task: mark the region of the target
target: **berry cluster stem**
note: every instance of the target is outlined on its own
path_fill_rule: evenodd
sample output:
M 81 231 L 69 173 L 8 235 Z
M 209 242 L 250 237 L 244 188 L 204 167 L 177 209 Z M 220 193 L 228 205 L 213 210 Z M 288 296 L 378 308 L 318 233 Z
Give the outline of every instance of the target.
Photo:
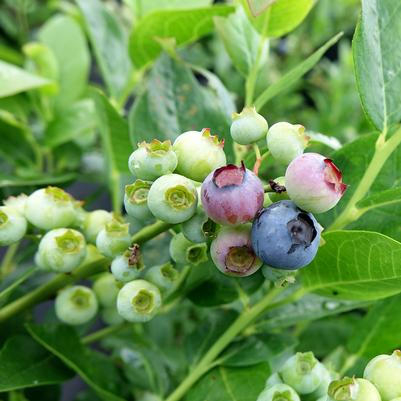
M 332 224 L 329 228 L 329 230 L 338 230 L 345 227 L 362 216 L 367 210 L 361 209 L 357 207 L 357 203 L 364 198 L 370 189 L 387 160 L 400 144 L 401 142 L 401 127 L 389 139 L 385 140 L 386 131 L 383 131 L 378 138 L 376 143 L 375 152 L 363 176 L 351 198 L 342 212 Z
M 232 324 L 219 338 L 199 362 L 181 383 L 164 401 L 179 401 L 187 392 L 203 375 L 217 364 L 216 359 L 219 355 L 231 342 L 235 337 L 248 327 L 250 323 L 263 313 L 292 302 L 302 297 L 305 293 L 304 289 L 300 289 L 284 299 L 275 302 L 271 302 L 283 291 L 283 288 L 273 288 L 257 303 L 250 308 L 244 308 L 242 312 L 239 316 Z

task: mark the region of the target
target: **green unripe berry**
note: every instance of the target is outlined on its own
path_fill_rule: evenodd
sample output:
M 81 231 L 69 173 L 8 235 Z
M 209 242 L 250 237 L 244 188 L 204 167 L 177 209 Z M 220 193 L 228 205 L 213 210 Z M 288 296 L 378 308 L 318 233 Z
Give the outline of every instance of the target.
M 297 354 L 288 359 L 281 369 L 279 373 L 283 381 L 295 389 L 300 394 L 307 394 L 311 393 L 317 389 L 321 383 L 323 372 L 325 371 L 325 367 L 315 358 L 312 352 L 302 353 L 298 352 Z
M 167 291 L 171 289 L 177 281 L 179 277 L 179 273 L 170 262 L 165 264 L 151 267 L 146 273 L 145 279 L 150 282 L 157 286 L 161 291 Z
M 328 396 L 326 395 L 324 396 L 323 396 L 317 399 L 317 401 L 327 401 L 328 400 Z
M 178 233 L 171 239 L 169 249 L 171 258 L 177 263 L 182 264 L 191 264 L 196 265 L 208 261 L 207 250 L 207 243 L 194 243 L 186 239 L 183 233 Z
M 268 131 L 268 124 L 264 117 L 257 113 L 255 107 L 245 107 L 241 113 L 233 113 L 232 118 L 233 121 L 231 125 L 230 132 L 233 139 L 237 143 L 242 145 L 246 145 L 251 144 L 265 137 Z
M 88 242 L 95 244 L 98 233 L 105 227 L 105 225 L 113 220 L 113 214 L 105 210 L 100 209 L 90 212 L 88 212 L 85 216 L 83 223 L 83 230 L 86 238 Z
M 132 322 L 145 322 L 152 319 L 162 304 L 160 291 L 156 286 L 144 280 L 135 280 L 125 284 L 119 292 L 117 300 L 117 305 L 118 313 L 126 320 Z
M 210 172 L 226 164 L 226 157 L 223 148 L 224 142 L 219 142 L 217 136 L 211 136 L 210 129 L 206 128 L 200 132 L 196 131 L 189 131 L 182 134 L 177 137 L 173 145 L 173 149 L 177 155 L 178 161 L 176 172 L 195 181 L 202 182 Z
M 27 228 L 27 222 L 24 216 L 17 211 L 19 210 L 9 206 L 0 206 L 0 246 L 6 246 L 12 244 L 21 240 L 24 236 L 26 232 Z
M 291 386 L 284 384 L 278 383 L 269 388 L 264 389 L 257 399 L 257 401 L 300 401 L 300 398 L 296 392 Z
M 55 309 L 58 319 L 67 324 L 72 325 L 78 325 L 86 323 L 92 319 L 96 314 L 98 309 L 98 305 L 96 297 L 93 291 L 85 286 L 78 285 L 72 287 L 66 288 L 57 295 L 55 303 Z
M 364 379 L 356 378 L 351 378 L 347 377 L 340 380 L 333 381 L 329 386 L 328 393 L 328 401 L 382 401 L 379 393 L 375 386 L 369 381 Z
M 110 273 L 104 273 L 97 278 L 93 284 L 92 288 L 95 293 L 99 303 L 103 307 L 105 308 L 114 307 L 115 309 L 117 297 L 120 287 L 114 276 Z
M 380 355 L 372 359 L 365 368 L 364 374 L 364 378 L 368 380 L 374 384 L 378 390 L 381 396 L 383 401 L 389 401 L 394 398 L 401 397 L 401 351 L 397 350 L 390 355 Z
M 37 262 L 41 268 L 48 269 L 58 272 L 71 272 L 83 262 L 87 253 L 86 242 L 84 236 L 79 232 L 73 229 L 59 228 L 47 232 L 42 238 L 39 244 Z
M 117 310 L 116 305 L 102 309 L 100 314 L 102 321 L 106 324 L 111 326 L 120 324 L 124 322 L 124 318 L 119 314 Z
M 133 184 L 125 186 L 124 205 L 126 211 L 128 215 L 133 217 L 141 221 L 145 221 L 153 217 L 148 207 L 147 200 L 149 191 L 151 187 L 152 183 L 149 181 L 136 180 Z
M 273 374 L 269 376 L 267 380 L 266 379 L 265 387 L 268 388 L 272 387 L 274 385 L 278 384 L 283 383 L 281 379 L 281 378 L 278 373 L 273 373 Z
M 197 243 L 201 243 L 206 241 L 206 240 L 214 237 L 217 229 L 217 224 L 208 218 L 202 207 L 199 206 L 195 214 L 188 220 L 182 223 L 182 231 L 185 237 L 190 241 Z
M 309 394 L 308 399 L 317 399 L 320 397 L 327 397 L 328 388 L 330 384 L 333 380 L 332 374 L 330 372 L 324 365 L 322 365 L 321 380 L 320 384 L 317 389 L 313 392 Z
M 304 133 L 305 129 L 302 125 L 295 125 L 285 122 L 279 122 L 270 127 L 267 136 L 267 146 L 274 159 L 284 164 L 289 164 L 294 159 L 303 153 L 309 139 Z
M 5 206 L 11 207 L 17 211 L 23 216 L 25 216 L 25 207 L 28 196 L 24 194 L 21 194 L 17 196 L 11 196 L 4 200 L 3 202 Z
M 114 258 L 111 264 L 111 271 L 114 277 L 118 280 L 122 282 L 128 282 L 138 278 L 140 272 L 144 269 L 144 265 L 142 259 L 139 249 L 139 247 L 135 245 L 121 255 Z
M 41 229 L 50 230 L 55 228 L 68 227 L 76 222 L 77 216 L 76 202 L 71 196 L 61 189 L 56 187 L 48 187 L 37 190 L 30 195 L 26 201 L 25 208 L 25 215 L 28 221 L 35 226 Z
M 99 251 L 104 255 L 108 257 L 115 257 L 120 254 L 127 250 L 131 243 L 131 238 L 129 232 L 129 224 L 124 224 L 114 218 L 111 222 L 107 223 L 103 229 L 99 233 L 96 239 L 96 245 Z
M 177 157 L 172 149 L 170 140 L 162 142 L 154 138 L 150 143 L 143 142 L 138 145 L 138 149 L 133 152 L 129 158 L 128 165 L 132 174 L 139 179 L 152 181 L 161 176 L 167 174 L 171 174 L 176 169 L 177 163 Z
M 193 216 L 196 210 L 198 201 L 197 191 L 193 183 L 187 178 L 177 174 L 170 174 L 158 178 L 152 185 L 148 194 L 148 206 L 153 215 L 157 218 L 167 223 L 176 224 L 184 222 Z

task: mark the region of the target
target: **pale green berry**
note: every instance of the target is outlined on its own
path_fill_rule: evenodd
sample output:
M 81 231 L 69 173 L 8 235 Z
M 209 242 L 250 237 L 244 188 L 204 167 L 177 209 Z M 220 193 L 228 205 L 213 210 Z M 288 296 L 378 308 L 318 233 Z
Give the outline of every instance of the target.
M 274 385 L 282 383 L 281 377 L 280 377 L 278 373 L 273 373 L 273 374 L 269 376 L 267 380 L 266 379 L 265 387 L 268 388 L 272 387 Z
M 290 385 L 278 383 L 264 389 L 257 399 L 257 401 L 300 401 L 300 398 L 296 392 Z
M 351 378 L 347 377 L 340 380 L 336 380 L 332 382 L 329 386 L 328 393 L 328 401 L 382 401 L 379 393 L 375 386 L 369 381 L 365 379 L 355 378 Z
M 390 355 L 380 355 L 372 359 L 365 368 L 364 374 L 364 378 L 368 380 L 374 384 L 378 390 L 381 396 L 383 401 L 389 401 L 394 398 L 401 397 L 401 350 L 396 350 Z
M 122 223 L 116 219 L 114 219 L 110 222 L 106 223 L 105 227 L 101 230 L 97 236 L 96 241 L 96 246 L 100 252 L 104 255 L 108 257 L 115 257 L 120 254 L 127 250 L 131 243 L 131 238 L 129 232 L 129 224 Z
M 42 238 L 39 244 L 37 261 L 43 269 L 50 269 L 57 272 L 71 272 L 81 264 L 85 258 L 87 251 L 85 238 L 80 232 L 73 229 L 59 228 L 47 232 Z
M 284 382 L 292 387 L 300 394 L 309 394 L 315 391 L 321 383 L 323 375 L 326 369 L 314 356 L 312 352 L 302 353 L 299 352 L 288 359 L 279 372 L 281 377 Z
M 196 243 L 201 243 L 215 236 L 217 229 L 217 224 L 210 219 L 209 218 L 204 211 L 202 207 L 198 206 L 196 213 L 188 220 L 182 223 L 182 231 L 185 237 L 189 240 Z
M 55 228 L 68 227 L 75 223 L 77 216 L 76 202 L 71 196 L 61 189 L 56 187 L 48 187 L 37 190 L 30 195 L 26 201 L 25 208 L 25 215 L 28 221 L 37 227 L 46 230 L 54 229 Z
M 283 164 L 288 164 L 297 157 L 302 154 L 310 138 L 305 135 L 305 128 L 301 125 L 295 125 L 285 122 L 279 122 L 270 127 L 267 136 L 267 146 L 274 159 Z
M 167 223 L 176 224 L 184 222 L 193 216 L 196 210 L 198 201 L 198 197 L 196 189 L 193 183 L 187 178 L 177 174 L 168 174 L 157 179 L 152 185 L 148 194 L 148 206 L 153 215 L 157 218 Z
M 328 400 L 328 396 L 326 395 L 323 396 L 317 399 L 317 401 L 327 401 Z
M 97 236 L 101 230 L 105 227 L 105 225 L 113 220 L 113 214 L 105 210 L 100 209 L 90 212 L 88 212 L 85 216 L 83 224 L 83 229 L 86 239 L 91 243 L 95 244 Z
M 179 233 L 172 237 L 170 243 L 169 250 L 171 258 L 177 263 L 182 264 L 190 264 L 197 265 L 204 262 L 208 261 L 207 250 L 207 243 L 194 243 L 186 239 L 183 233 Z
M 4 205 L 10 207 L 14 208 L 16 210 L 23 216 L 25 215 L 25 207 L 28 196 L 24 194 L 21 194 L 17 196 L 11 196 L 7 198 L 7 199 L 3 201 Z
M 106 308 L 111 307 L 115 307 L 118 293 L 120 289 L 120 285 L 119 284 L 111 273 L 105 273 L 96 278 L 92 288 L 95 293 L 99 303 L 102 307 Z
M 10 206 L 0 206 L 0 246 L 6 246 L 12 244 L 21 240 L 24 236 L 26 232 L 27 228 L 27 222 L 24 216 L 18 212 L 18 210 Z
M 138 145 L 138 149 L 133 152 L 129 158 L 128 165 L 132 174 L 139 179 L 152 181 L 163 175 L 172 173 L 176 169 L 177 163 L 177 157 L 171 146 L 171 141 L 166 141 L 162 142 L 154 138 L 150 143 L 143 142 Z
M 269 185 L 268 192 L 267 193 L 272 203 L 274 203 L 282 200 L 286 200 L 290 199 L 286 191 L 285 184 L 285 178 L 286 177 L 282 176 L 270 181 L 269 180 Z
M 314 392 L 310 393 L 309 398 L 312 399 L 317 399 L 320 397 L 327 397 L 328 388 L 333 379 L 332 375 L 328 369 L 322 364 L 322 366 L 321 364 L 322 370 L 320 374 L 321 376 L 321 381 L 318 387 Z
M 151 187 L 152 183 L 149 181 L 144 181 L 137 179 L 133 184 L 125 186 L 124 205 L 126 211 L 128 215 L 133 217 L 141 221 L 145 221 L 153 217 L 149 209 L 147 201 L 149 191 Z
M 55 309 L 58 319 L 67 324 L 72 325 L 78 325 L 86 323 L 95 317 L 98 309 L 98 305 L 96 297 L 93 291 L 85 286 L 78 285 L 76 286 L 68 287 L 63 290 L 57 295 L 55 303 Z
M 211 135 L 210 129 L 206 128 L 200 132 L 196 131 L 190 131 L 183 133 L 177 137 L 173 145 L 173 148 L 178 158 L 178 163 L 176 172 L 195 181 L 202 182 L 210 172 L 226 164 L 226 157 L 223 149 L 224 141 L 220 142 L 217 137 Z
M 124 318 L 118 313 L 118 311 L 115 304 L 114 306 L 108 307 L 101 310 L 101 318 L 104 323 L 111 326 L 120 324 L 124 322 Z
M 111 264 L 111 272 L 116 279 L 122 282 L 128 282 L 133 280 L 139 277 L 140 273 L 144 268 L 144 266 L 138 245 L 135 245 L 121 255 L 114 258 Z
M 145 322 L 152 319 L 159 309 L 162 303 L 160 291 L 155 285 L 144 280 L 139 279 L 126 283 L 119 292 L 117 300 L 117 308 L 120 315 L 126 320 L 132 322 Z
M 233 113 L 232 118 L 232 122 L 231 126 L 230 131 L 232 137 L 235 142 L 242 145 L 246 145 L 251 144 L 265 137 L 268 131 L 268 124 L 265 118 L 261 115 L 257 113 L 255 107 L 245 107 L 241 113 Z
M 164 291 L 168 291 L 174 286 L 177 281 L 179 277 L 179 273 L 170 262 L 165 264 L 151 267 L 146 273 L 145 279 L 150 282 L 157 286 L 160 290 Z

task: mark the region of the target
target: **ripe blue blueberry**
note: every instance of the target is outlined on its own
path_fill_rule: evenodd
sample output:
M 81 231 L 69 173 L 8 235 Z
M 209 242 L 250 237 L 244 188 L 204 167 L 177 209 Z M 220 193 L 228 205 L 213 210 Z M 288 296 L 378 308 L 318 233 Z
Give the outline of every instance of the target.
M 20 241 L 24 236 L 26 232 L 27 228 L 27 222 L 24 216 L 15 208 L 11 206 L 0 206 L 0 246 L 5 246 Z
M 254 251 L 263 262 L 268 265 L 277 268 L 292 270 L 300 268 L 309 264 L 314 258 L 317 252 L 320 240 L 321 228 L 312 214 L 299 209 L 292 201 L 285 200 L 277 202 L 262 210 L 256 217 L 253 223 L 252 230 L 252 243 Z
M 230 133 L 234 141 L 242 145 L 247 145 L 256 142 L 266 136 L 268 129 L 268 124 L 264 117 L 257 113 L 255 107 L 245 107 L 241 113 L 233 113 L 232 118 L 232 122 L 230 130 Z

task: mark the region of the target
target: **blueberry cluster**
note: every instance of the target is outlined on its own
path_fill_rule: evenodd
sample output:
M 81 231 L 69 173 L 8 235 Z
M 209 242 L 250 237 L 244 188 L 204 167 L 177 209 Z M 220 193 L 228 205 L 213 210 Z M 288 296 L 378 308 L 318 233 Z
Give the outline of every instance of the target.
M 349 377 L 339 378 L 339 374 L 329 369 L 315 358 L 312 352 L 298 353 L 289 358 L 278 371 L 274 373 L 267 379 L 265 388 L 260 394 L 257 401 L 374 401 L 401 401 L 401 351 L 396 350 L 392 355 L 380 355 L 372 359 L 365 368 L 363 378 Z

